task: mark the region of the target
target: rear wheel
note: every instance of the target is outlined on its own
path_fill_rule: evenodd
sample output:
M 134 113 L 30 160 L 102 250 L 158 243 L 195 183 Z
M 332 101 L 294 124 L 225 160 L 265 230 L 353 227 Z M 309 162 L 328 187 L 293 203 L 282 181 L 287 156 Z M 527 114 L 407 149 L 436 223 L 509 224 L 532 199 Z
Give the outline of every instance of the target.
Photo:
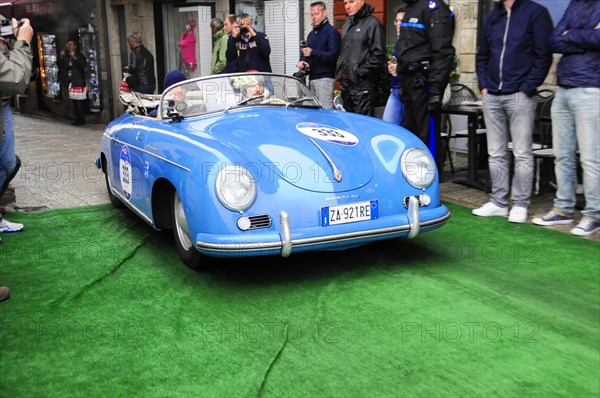
M 124 204 L 112 193 L 112 187 L 110 181 L 110 179 L 108 173 L 108 165 L 105 165 L 104 172 L 105 170 L 105 180 L 109 198 L 112 205 L 116 208 L 123 208 Z
M 182 203 L 176 190 L 173 194 L 173 199 L 171 205 L 172 214 L 171 215 L 172 227 L 175 243 L 178 251 L 184 263 L 190 268 L 197 269 L 207 265 L 208 259 L 196 250 L 193 241 L 190 236 L 188 227 Z

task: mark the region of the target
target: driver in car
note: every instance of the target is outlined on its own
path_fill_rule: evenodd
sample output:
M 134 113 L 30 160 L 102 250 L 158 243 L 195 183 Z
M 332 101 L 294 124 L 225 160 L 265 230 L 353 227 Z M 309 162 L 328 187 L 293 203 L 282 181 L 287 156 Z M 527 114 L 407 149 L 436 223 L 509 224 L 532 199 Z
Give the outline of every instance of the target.
M 163 83 L 165 90 L 166 90 L 171 86 L 187 79 L 183 73 L 178 70 L 171 70 L 165 77 Z M 172 90 L 173 96 L 172 100 L 174 100 L 176 104 L 185 100 L 186 91 L 185 85 L 176 87 Z M 155 109 L 150 112 L 149 116 L 156 117 L 158 112 L 158 104 Z
M 285 103 L 287 102 L 272 97 L 271 91 L 265 86 L 265 82 L 263 76 L 246 75 L 248 76 L 241 76 L 237 77 L 237 82 L 234 82 L 234 86 L 237 85 L 241 88 L 242 99 L 245 103 L 249 104 L 272 103 Z
M 255 82 L 252 82 L 245 85 L 244 90 L 244 94 L 245 98 L 259 97 L 264 96 L 265 92 L 265 89 L 264 82 L 256 80 Z

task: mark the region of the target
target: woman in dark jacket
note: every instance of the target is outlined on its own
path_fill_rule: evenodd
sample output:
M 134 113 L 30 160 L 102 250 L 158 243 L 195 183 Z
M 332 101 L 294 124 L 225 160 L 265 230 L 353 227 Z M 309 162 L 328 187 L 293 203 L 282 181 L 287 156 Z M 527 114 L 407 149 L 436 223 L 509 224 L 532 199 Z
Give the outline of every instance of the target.
M 59 62 L 59 67 L 66 78 L 68 85 L 69 98 L 73 101 L 75 120 L 71 125 L 78 126 L 85 124 L 84 113 L 84 103 L 86 95 L 86 81 L 85 76 L 86 58 L 81 52 L 77 51 L 77 44 L 72 40 L 67 41 L 67 54 L 63 49 L 60 53 L 61 58 Z

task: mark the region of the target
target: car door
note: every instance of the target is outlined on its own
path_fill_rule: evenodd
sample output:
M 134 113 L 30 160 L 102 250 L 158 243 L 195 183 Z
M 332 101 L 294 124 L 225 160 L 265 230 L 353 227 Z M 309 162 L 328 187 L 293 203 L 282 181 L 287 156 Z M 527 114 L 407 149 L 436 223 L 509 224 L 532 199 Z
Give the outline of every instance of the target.
M 121 196 L 125 200 L 132 206 L 144 214 L 148 213 L 147 187 L 146 168 L 144 149 L 148 128 L 142 123 L 136 122 L 134 117 L 132 122 L 123 126 L 111 135 L 111 144 L 110 153 L 112 167 L 111 174 L 111 185 Z

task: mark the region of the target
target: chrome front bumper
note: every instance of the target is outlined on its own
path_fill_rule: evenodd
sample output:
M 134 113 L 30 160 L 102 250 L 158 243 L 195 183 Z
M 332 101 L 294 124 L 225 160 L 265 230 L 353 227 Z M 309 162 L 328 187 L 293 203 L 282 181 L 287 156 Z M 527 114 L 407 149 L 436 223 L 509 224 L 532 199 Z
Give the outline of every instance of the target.
M 280 227 L 279 240 L 264 242 L 249 242 L 227 243 L 208 242 L 199 238 L 196 243 L 199 250 L 207 255 L 222 256 L 279 255 L 286 257 L 290 256 L 293 249 L 301 249 L 305 250 L 318 249 L 316 245 L 322 248 L 335 248 L 335 246 L 350 246 L 354 243 L 363 244 L 395 235 L 402 235 L 407 232 L 406 237 L 415 238 L 421 230 L 443 225 L 451 216 L 449 211 L 433 219 L 421 223 L 419 208 L 419 201 L 417 197 L 410 197 L 408 203 L 408 210 L 407 215 L 408 223 L 380 228 L 307 238 L 292 239 L 288 214 L 285 210 L 280 212 Z

